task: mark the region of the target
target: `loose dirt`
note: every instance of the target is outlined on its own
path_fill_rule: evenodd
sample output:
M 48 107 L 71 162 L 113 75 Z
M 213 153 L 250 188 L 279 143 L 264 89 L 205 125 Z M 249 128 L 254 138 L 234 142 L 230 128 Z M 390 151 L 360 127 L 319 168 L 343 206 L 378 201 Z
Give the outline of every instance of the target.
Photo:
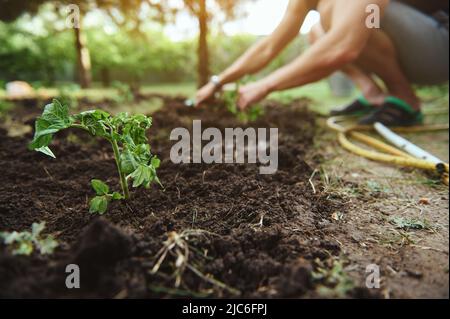
M 148 133 L 152 150 L 162 161 L 158 174 L 165 188 L 154 185 L 149 189 L 132 189 L 132 200 L 112 203 L 104 216 L 88 214 L 88 201 L 93 195 L 89 181 L 94 178 L 105 180 L 116 191 L 119 184 L 110 146 L 103 141 L 92 138 L 82 131 L 70 130 L 59 133 L 51 147 L 58 159 L 53 159 L 26 149 L 32 133 L 19 137 L 10 137 L 5 130 L 0 130 L 0 165 L 1 169 L 0 200 L 0 231 L 28 231 L 33 222 L 46 221 L 46 232 L 55 235 L 60 244 L 53 255 L 45 256 L 34 253 L 28 257 L 12 255 L 5 245 L 0 245 L 0 297 L 25 298 L 80 298 L 226 297 L 287 298 L 344 297 L 382 297 L 381 292 L 364 288 L 365 269 L 361 266 L 356 275 L 348 276 L 346 269 L 356 262 L 356 258 L 345 258 L 347 243 L 354 229 L 344 224 L 337 216 L 352 216 L 350 210 L 354 208 L 341 194 L 327 192 L 327 185 L 315 171 L 325 156 L 314 147 L 317 128 L 314 115 L 308 111 L 305 102 L 298 101 L 289 105 L 267 102 L 265 114 L 254 123 L 241 123 L 221 106 L 204 109 L 185 108 L 182 98 L 165 98 L 163 108 L 152 115 L 154 124 Z M 227 127 L 279 128 L 279 171 L 273 175 L 260 175 L 256 164 L 173 164 L 168 156 L 174 142 L 168 138 L 174 127 L 184 127 L 190 130 L 194 119 L 202 119 L 202 128 L 217 127 L 223 131 Z M 156 273 L 152 271 L 166 242 L 180 235 L 183 258 L 176 256 L 175 249 L 169 251 Z M 78 264 L 81 274 L 81 289 L 67 289 L 65 268 L 68 264 Z M 31 115 L 40 112 L 30 111 L 24 122 L 32 124 Z M 349 245 L 351 257 L 357 248 Z M 176 266 L 184 263 L 188 265 L 184 269 Z

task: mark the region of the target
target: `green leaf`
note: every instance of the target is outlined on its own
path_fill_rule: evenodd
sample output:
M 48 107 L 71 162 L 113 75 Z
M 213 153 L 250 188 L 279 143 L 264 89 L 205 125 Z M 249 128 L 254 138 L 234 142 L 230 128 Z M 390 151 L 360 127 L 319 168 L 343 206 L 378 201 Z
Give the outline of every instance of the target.
M 124 173 L 125 174 L 129 174 L 136 170 L 138 166 L 138 164 L 134 156 L 130 150 L 129 149 L 125 149 L 121 154 L 120 156 L 120 160 L 121 168 Z
M 154 168 L 155 169 L 159 168 L 160 167 L 160 163 L 161 163 L 160 159 L 155 156 L 151 159 L 151 164 Z
M 12 253 L 16 255 L 28 255 L 32 253 L 33 249 L 32 235 L 28 232 L 20 232 L 15 231 L 11 232 L 4 232 L 0 233 L 0 238 L 3 238 L 4 245 L 11 245 L 13 248 Z
M 35 150 L 44 154 L 53 158 L 57 158 L 56 157 L 49 147 L 45 146 L 41 147 L 36 149 Z
M 35 134 L 33 139 L 29 145 L 30 149 L 38 151 L 50 156 L 54 157 L 54 155 L 48 147 L 52 140 L 54 134 L 63 129 L 70 127 L 74 123 L 74 118 L 69 115 L 68 107 L 61 104 L 58 100 L 53 100 L 53 103 L 46 105 L 43 112 L 42 116 L 37 119 L 35 125 Z
M 151 168 L 145 165 L 139 165 L 137 169 L 134 172 L 129 175 L 133 180 L 133 187 L 138 187 L 142 185 L 147 185 L 151 182 L 152 178 Z
M 159 186 L 164 189 L 164 187 L 157 175 L 155 173 L 154 180 L 159 184 L 157 185 L 161 185 Z
M 135 145 L 142 144 L 147 144 L 147 138 L 145 133 L 147 129 L 151 127 L 152 123 L 152 118 L 144 115 L 140 114 L 129 116 L 125 113 L 120 113 L 112 119 L 113 125 L 119 129 L 117 130 L 122 132 L 122 140 L 126 141 L 127 143 L 131 144 L 131 141 L 127 137 L 131 139 Z
M 123 195 L 117 192 L 115 192 L 111 195 L 113 200 L 120 200 L 124 198 Z
M 110 116 L 111 115 L 107 112 L 102 110 L 92 110 L 84 113 L 92 115 L 90 116 L 98 120 L 105 120 L 109 118 Z
M 45 107 L 43 114 L 40 118 L 42 122 L 45 121 L 43 128 L 48 125 L 46 129 L 40 129 L 37 133 L 38 136 L 43 135 L 53 134 L 62 129 L 69 128 L 74 121 L 73 117 L 68 115 L 68 108 L 64 107 L 59 104 L 59 106 L 55 106 L 55 104 L 50 104 Z
M 110 114 L 104 111 L 98 110 L 93 110 L 89 111 L 85 111 L 75 116 L 75 119 L 80 122 L 81 125 L 88 129 L 91 134 L 95 136 L 109 137 L 110 133 L 106 124 L 108 123 L 110 118 Z
M 18 245 L 12 252 L 15 255 L 30 255 L 33 251 L 33 245 L 31 241 L 23 241 L 24 242 L 20 242 Z
M 109 188 L 107 184 L 106 184 L 102 181 L 97 179 L 93 179 L 91 182 L 91 184 L 93 188 L 97 195 L 102 196 L 100 195 L 105 195 L 109 193 Z
M 90 207 L 89 212 L 92 213 L 96 213 L 103 214 L 106 212 L 108 204 L 108 201 L 107 196 L 97 196 L 93 198 L 92 198 L 90 202 Z
M 137 161 L 142 164 L 147 164 L 151 157 L 150 148 L 151 147 L 147 144 L 140 144 L 139 146 L 138 144 L 134 150 L 134 154 Z
M 115 126 L 119 126 L 126 122 L 128 118 L 129 117 L 127 112 L 121 112 L 114 116 L 114 119 L 113 117 L 112 121 Z
M 4 232 L 0 233 L 0 237 L 3 238 L 4 242 L 4 244 L 8 245 L 16 241 L 20 240 L 21 236 L 19 235 L 21 234 L 16 231 L 12 231 L 14 232 Z
M 40 233 L 45 229 L 45 222 L 40 222 L 42 223 L 33 223 L 32 226 L 32 236 L 35 238 L 39 237 Z
M 58 130 L 54 130 L 52 134 L 51 132 L 50 134 L 48 129 L 51 124 L 47 121 L 41 118 L 38 118 L 35 123 L 35 134 L 33 139 L 29 145 L 29 147 L 31 150 L 35 149 L 39 149 L 47 146 L 51 143 L 53 135 Z M 46 132 L 49 134 L 42 134 L 42 132 Z
M 38 241 L 38 243 L 39 249 L 41 254 L 52 254 L 55 248 L 58 247 L 58 242 L 53 238 L 54 237 L 50 235 L 43 239 Z
M 72 120 L 70 116 L 69 115 L 69 109 L 67 105 L 65 105 L 61 104 L 58 100 L 54 99 L 52 103 L 45 106 L 42 116 L 42 118 L 46 120 L 52 124 L 53 125 L 58 124 L 61 126 L 66 126 L 71 124 Z
M 53 134 L 58 132 L 61 129 L 54 126 L 49 126 L 48 128 L 37 131 L 35 135 L 35 139 L 40 139 L 38 138 L 44 137 L 49 135 L 53 135 Z M 65 128 L 63 127 L 62 127 L 60 128 Z M 42 123 L 42 120 L 41 121 Z

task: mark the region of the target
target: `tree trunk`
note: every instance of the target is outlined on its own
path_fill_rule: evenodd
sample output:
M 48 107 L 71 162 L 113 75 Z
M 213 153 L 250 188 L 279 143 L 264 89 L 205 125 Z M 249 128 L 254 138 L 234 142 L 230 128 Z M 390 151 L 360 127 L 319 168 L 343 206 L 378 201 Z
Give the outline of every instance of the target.
M 89 51 L 86 45 L 86 38 L 81 29 L 82 25 L 81 20 L 81 16 L 78 27 L 78 28 L 74 27 L 75 37 L 75 44 L 77 56 L 77 71 L 79 83 L 82 88 L 88 88 L 91 84 L 91 64 Z
M 208 35 L 208 19 L 206 7 L 206 0 L 199 0 L 199 13 L 198 17 L 200 33 L 199 35 L 198 52 L 198 82 L 199 88 L 209 81 L 210 72 L 209 69 L 209 55 L 207 39 Z

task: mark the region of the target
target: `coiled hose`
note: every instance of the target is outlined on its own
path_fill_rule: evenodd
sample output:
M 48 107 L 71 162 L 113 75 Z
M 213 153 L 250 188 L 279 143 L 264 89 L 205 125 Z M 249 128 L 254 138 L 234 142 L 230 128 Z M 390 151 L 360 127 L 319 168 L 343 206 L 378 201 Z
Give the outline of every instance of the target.
M 412 167 L 437 172 L 441 177 L 443 183 L 448 186 L 449 184 L 449 167 L 448 163 L 441 163 L 437 164 L 424 160 L 418 159 L 398 149 L 379 140 L 359 132 L 360 131 L 372 131 L 375 129 L 370 126 L 356 126 L 344 127 L 338 123 L 349 119 L 349 117 L 341 116 L 332 117 L 327 120 L 327 126 L 337 132 L 338 140 L 341 146 L 345 149 L 355 154 L 371 160 L 377 161 L 404 167 Z M 399 133 L 424 132 L 448 130 L 450 125 L 445 124 L 443 125 L 433 125 L 409 127 L 405 127 L 393 128 L 392 130 Z M 369 150 L 361 147 L 351 142 L 349 138 L 357 140 L 378 150 L 379 151 Z

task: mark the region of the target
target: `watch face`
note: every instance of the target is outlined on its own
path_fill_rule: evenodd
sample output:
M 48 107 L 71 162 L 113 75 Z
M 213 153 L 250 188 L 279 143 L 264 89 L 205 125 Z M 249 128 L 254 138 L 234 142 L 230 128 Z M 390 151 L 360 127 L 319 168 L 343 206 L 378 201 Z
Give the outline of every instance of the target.
M 220 80 L 218 76 L 214 75 L 216 76 L 212 76 L 211 78 L 211 82 L 216 85 L 219 85 L 220 84 Z

